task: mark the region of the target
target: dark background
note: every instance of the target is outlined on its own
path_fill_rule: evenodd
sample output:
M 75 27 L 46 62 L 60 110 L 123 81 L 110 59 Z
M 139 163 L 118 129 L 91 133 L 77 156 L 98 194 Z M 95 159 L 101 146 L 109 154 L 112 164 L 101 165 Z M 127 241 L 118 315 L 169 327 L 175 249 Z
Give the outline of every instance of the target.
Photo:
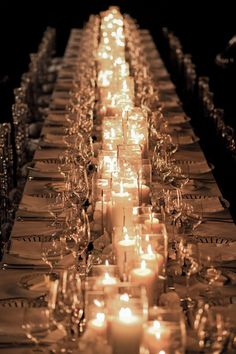
M 225 72 L 216 69 L 214 62 L 216 55 L 223 51 L 231 37 L 236 33 L 236 13 L 234 9 L 234 1 L 188 0 L 137 1 L 133 1 L 71 0 L 24 1 L 0 0 L 0 117 L 0 121 L 9 121 L 11 117 L 11 107 L 13 100 L 13 89 L 19 85 L 21 74 L 26 71 L 29 63 L 29 52 L 36 52 L 43 33 L 47 26 L 55 27 L 57 31 L 57 54 L 62 56 L 69 35 L 70 29 L 74 27 L 82 27 L 91 13 L 98 13 L 111 5 L 119 5 L 122 12 L 128 13 L 137 20 L 141 27 L 149 29 L 158 47 L 160 31 L 163 26 L 170 28 L 180 39 L 184 47 L 184 51 L 192 54 L 199 75 L 209 75 L 222 91 L 227 93 L 223 96 L 230 99 L 222 100 L 223 109 L 229 107 L 230 122 L 235 121 L 234 127 L 236 128 L 236 110 L 235 106 L 236 98 L 236 86 L 234 78 L 228 73 L 228 79 L 224 80 Z M 227 171 L 225 167 L 224 157 L 218 167 L 219 175 L 217 180 L 227 198 L 236 201 L 236 186 L 232 172 L 235 166 L 228 165 Z M 213 161 L 217 166 L 217 155 Z M 236 204 L 234 207 L 236 216 Z
M 150 29 L 155 40 L 157 41 L 159 29 L 163 26 L 168 26 L 179 36 L 187 52 L 191 52 L 200 72 L 206 74 L 210 72 L 213 64 L 215 55 L 224 48 L 227 42 L 236 31 L 236 25 L 235 12 L 233 8 L 233 1 L 190 1 L 174 1 L 169 0 L 155 1 L 107 1 L 98 0 L 50 1 L 23 1 L 1 0 L 0 5 L 0 53 L 0 112 L 1 120 L 8 117 L 3 117 L 4 113 L 2 109 L 6 102 L 10 89 L 18 84 L 22 72 L 26 71 L 29 60 L 29 53 L 37 50 L 37 46 L 44 30 L 48 25 L 56 27 L 58 35 L 58 46 L 59 54 L 62 54 L 68 37 L 70 28 L 75 27 L 81 27 L 88 18 L 90 13 L 97 13 L 112 4 L 120 6 L 122 11 L 130 14 L 137 20 L 141 27 Z

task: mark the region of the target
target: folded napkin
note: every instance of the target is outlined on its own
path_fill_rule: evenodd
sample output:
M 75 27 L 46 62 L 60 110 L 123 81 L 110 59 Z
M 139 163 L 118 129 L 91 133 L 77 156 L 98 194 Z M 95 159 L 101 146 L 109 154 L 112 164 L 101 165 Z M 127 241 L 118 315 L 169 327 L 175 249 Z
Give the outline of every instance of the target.
M 64 151 L 64 149 L 57 148 L 59 149 L 40 149 L 36 150 L 34 156 L 34 160 L 39 160 L 58 159 L 58 158 Z
M 236 242 L 232 242 L 232 243 L 223 244 L 219 243 L 199 243 L 200 254 L 202 259 L 206 259 L 207 260 L 209 256 L 214 260 L 219 262 L 224 261 L 236 261 Z
M 185 173 L 187 176 L 190 175 L 204 174 L 208 172 L 212 169 L 205 160 L 201 161 L 196 161 L 182 160 L 178 160 L 177 163 L 181 168 L 183 173 Z
M 184 194 L 183 197 L 184 201 L 189 204 L 193 206 L 193 208 L 196 212 L 196 213 L 200 212 L 205 213 L 212 213 L 219 212 L 224 210 L 224 208 L 219 198 L 220 197 L 215 196 L 195 195 L 188 194 Z
M 65 106 L 69 103 L 69 99 L 67 96 L 66 98 L 60 97 L 56 97 L 54 96 L 52 101 L 52 105 L 59 106 Z
M 18 209 L 17 216 L 24 217 L 32 217 L 30 216 L 52 218 L 54 217 L 51 214 L 51 209 L 52 207 L 52 213 L 55 209 L 55 211 L 61 210 L 61 212 L 59 216 L 61 218 L 65 217 L 65 213 L 60 205 L 57 206 L 55 201 L 54 198 L 38 197 L 28 195 L 24 194 Z
M 36 270 L 11 269 L 6 270 L 1 268 L 0 273 L 0 299 L 10 299 L 19 297 L 26 298 L 34 298 L 38 296 L 44 295 L 50 287 L 50 279 L 47 271 L 43 272 L 43 271 L 40 272 Z
M 168 118 L 168 123 L 172 125 L 178 125 L 182 123 L 186 123 L 191 119 L 189 118 L 184 114 L 176 114 L 176 115 L 169 117 Z
M 197 236 L 206 237 L 212 237 L 210 236 L 217 237 L 228 238 L 232 239 L 236 239 L 236 226 L 233 222 L 231 223 L 218 222 L 206 221 L 197 227 L 197 228 L 194 232 Z
M 43 138 L 43 142 L 47 143 L 51 143 L 64 146 L 65 148 L 66 146 L 66 144 L 63 138 L 65 138 L 61 135 L 54 134 L 50 133 L 46 133 L 48 134 L 45 134 Z
M 45 121 L 46 125 L 47 123 L 50 124 L 56 124 L 68 126 L 68 123 L 65 118 L 65 112 L 62 113 L 64 114 L 56 113 L 49 113 L 49 114 L 46 119 Z
M 66 135 L 67 129 L 66 127 L 62 127 L 46 126 L 47 125 L 43 126 L 41 133 L 42 136 L 45 136 L 47 134 L 51 134 L 59 136 L 63 136 Z
M 50 235 L 54 233 L 54 232 L 59 230 L 54 227 L 50 226 L 50 221 L 32 221 L 28 220 L 30 221 L 23 221 L 25 222 L 19 221 L 15 221 L 12 232 L 11 237 L 11 238 L 18 237 L 22 236 L 23 237 L 34 235 Z
M 201 163 L 206 161 L 205 157 L 202 151 L 199 150 L 195 151 L 187 150 L 183 150 L 179 149 L 175 154 L 175 159 L 179 164 L 182 161 L 183 164 L 193 164 L 197 162 Z M 190 134 L 192 134 L 192 132 L 193 131 L 189 130 Z
M 25 242 L 18 239 L 12 239 L 11 242 L 9 253 L 11 255 L 17 255 L 20 257 L 24 258 L 28 258 L 31 260 L 40 260 L 41 262 L 41 252 L 42 254 L 41 247 L 42 245 L 40 241 L 33 242 Z M 52 242 L 43 242 L 46 248 L 48 244 L 48 248 L 50 247 L 51 243 Z
M 40 172 L 57 173 L 58 171 L 58 163 L 53 163 L 55 162 L 50 163 L 43 161 L 36 161 L 35 166 L 34 164 L 34 169 L 40 171 Z
M 22 254 L 18 255 L 14 254 L 5 253 L 2 260 L 2 263 L 13 265 L 24 266 L 33 267 L 31 268 L 42 267 L 49 268 L 49 267 L 41 258 L 40 260 L 41 249 L 39 253 L 39 246 L 37 246 L 38 254 L 36 254 L 36 250 L 32 251 L 33 248 L 31 243 L 30 242 L 27 249 L 23 250 Z M 65 255 L 62 260 L 61 260 L 57 263 L 56 268 L 66 268 L 71 267 L 73 266 L 75 262 L 74 257 L 70 252 L 69 254 Z
M 199 141 L 199 139 L 196 135 L 192 134 L 191 135 L 185 134 L 187 135 L 182 134 L 178 134 L 180 135 L 174 136 L 172 138 L 173 143 L 180 145 L 187 145 L 192 144 L 198 141 Z
M 0 341 L 3 343 L 23 342 L 21 341 L 29 342 L 26 336 L 25 331 L 22 326 L 24 325 L 25 309 L 23 308 L 12 308 L 8 307 L 6 308 L 1 308 L 0 329 Z M 53 328 L 49 322 L 45 314 L 43 313 L 41 308 L 32 308 L 28 309 L 30 316 L 30 320 L 34 323 L 45 323 L 45 332 L 46 336 L 42 340 L 42 342 L 49 343 L 54 343 L 59 340 L 63 338 L 65 334 L 64 331 Z

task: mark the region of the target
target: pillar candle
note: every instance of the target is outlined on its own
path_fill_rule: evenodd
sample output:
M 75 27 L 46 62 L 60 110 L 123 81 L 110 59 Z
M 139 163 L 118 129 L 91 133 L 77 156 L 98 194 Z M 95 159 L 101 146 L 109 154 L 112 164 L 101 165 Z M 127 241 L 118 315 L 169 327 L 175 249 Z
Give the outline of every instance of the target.
M 122 307 L 119 312 L 118 316 L 114 316 L 111 321 L 111 336 L 112 354 L 123 354 L 127 353 L 132 354 L 139 354 L 140 344 L 142 336 L 142 326 L 143 322 L 141 317 L 133 314 L 132 310 L 128 307 Z
M 127 274 L 127 273 L 132 267 L 136 257 L 135 250 L 136 243 L 134 238 L 129 238 L 128 234 L 125 234 L 123 240 L 118 241 L 118 242 L 115 246 L 116 255 L 118 268 L 119 270 L 120 275 Z
M 155 271 L 147 267 L 146 262 L 142 259 L 140 267 L 138 268 L 133 269 L 130 273 L 130 278 L 131 282 L 132 282 L 145 286 L 147 293 L 148 300 L 149 306 L 151 306 L 155 304 L 155 290 L 156 276 Z
M 121 182 L 120 187 L 120 191 L 118 192 L 112 192 L 112 202 L 111 219 L 112 227 L 120 227 L 125 226 L 130 227 L 132 224 L 132 209 L 133 205 L 132 201 L 132 197 L 129 192 L 124 192 L 123 185 Z

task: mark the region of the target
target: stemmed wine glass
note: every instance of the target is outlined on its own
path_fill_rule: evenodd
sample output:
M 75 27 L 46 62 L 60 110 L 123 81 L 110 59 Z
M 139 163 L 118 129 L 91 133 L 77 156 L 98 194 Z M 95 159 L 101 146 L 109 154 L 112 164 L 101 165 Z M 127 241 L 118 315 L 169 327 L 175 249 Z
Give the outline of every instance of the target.
M 66 241 L 65 237 L 57 234 L 54 234 L 52 238 L 49 242 L 45 239 L 42 240 L 41 245 L 41 254 L 42 260 L 50 267 L 50 271 L 52 275 L 54 268 L 58 266 L 65 256 L 71 253 L 68 249 L 66 245 Z
M 197 308 L 195 316 L 194 325 L 194 329 L 196 333 L 198 338 L 198 343 L 202 353 L 206 353 L 219 354 L 227 351 L 227 347 L 230 339 L 230 330 L 229 321 L 222 308 L 216 306 L 210 307 L 209 303 L 200 301 Z
M 51 198 L 50 197 L 50 202 L 48 205 L 48 210 L 50 214 L 54 219 L 54 220 L 51 225 L 53 227 L 61 226 L 60 222 L 58 222 L 58 219 L 59 217 L 63 212 L 65 205 L 65 196 L 64 192 L 62 193 L 58 193 L 55 197 Z
M 205 280 L 206 280 L 208 285 L 206 289 L 204 289 L 203 296 L 206 296 L 207 298 L 218 297 L 218 292 L 216 287 L 214 286 L 220 278 L 222 273 L 219 267 L 220 265 L 220 259 L 218 259 L 214 253 L 214 250 L 210 249 L 205 244 L 201 244 L 199 248 L 200 248 L 200 258 L 202 266 L 200 273 L 200 276 Z
M 64 270 L 60 275 L 60 277 L 52 287 L 49 297 L 49 307 L 52 311 L 52 317 L 58 328 L 62 327 L 66 330 L 66 335 L 60 343 L 60 350 L 64 349 L 65 353 L 76 346 L 76 340 L 79 334 L 79 326 L 83 316 L 84 312 L 84 299 L 82 287 L 80 278 L 78 272 L 75 270 L 69 270 L 71 271 Z
M 191 277 L 199 272 L 200 268 L 200 263 L 199 254 L 198 243 L 194 240 L 186 238 L 182 238 L 179 243 L 179 249 L 178 247 L 180 261 L 182 266 L 183 272 L 185 273 L 186 279 L 186 296 L 184 300 L 187 302 L 188 306 L 193 306 L 194 302 L 195 301 L 191 298 L 190 291 L 190 281 Z

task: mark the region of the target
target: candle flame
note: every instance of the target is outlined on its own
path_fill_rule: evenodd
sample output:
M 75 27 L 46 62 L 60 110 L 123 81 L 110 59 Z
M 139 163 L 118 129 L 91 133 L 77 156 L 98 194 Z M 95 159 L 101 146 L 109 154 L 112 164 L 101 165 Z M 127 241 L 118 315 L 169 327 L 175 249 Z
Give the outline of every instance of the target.
M 153 324 L 153 327 L 156 329 L 160 329 L 161 326 L 159 321 L 155 320 Z
M 146 269 L 146 264 L 145 260 L 142 260 L 141 263 L 141 269 L 144 270 Z
M 105 318 L 105 314 L 104 313 L 100 313 L 100 312 L 96 314 L 96 317 L 97 321 L 102 323 L 103 321 L 104 323 Z
M 152 245 L 150 244 L 148 244 L 147 249 L 148 256 L 149 255 L 153 255 L 154 254 L 152 249 Z
M 107 259 L 105 262 L 105 266 L 109 266 L 109 261 Z
M 122 307 L 119 312 L 119 318 L 122 320 L 127 320 L 131 318 L 132 316 L 132 312 L 130 308 L 124 308 Z
M 144 252 L 141 246 L 140 245 L 139 250 L 140 255 L 142 255 Z
M 127 82 L 124 80 L 122 83 L 122 89 L 123 91 L 127 91 L 128 87 Z
M 110 132 L 111 138 L 115 138 L 116 135 L 115 132 L 114 128 L 111 128 Z
M 116 279 L 113 277 L 108 274 L 110 273 L 105 272 L 101 282 L 104 285 L 115 285 L 116 283 Z
M 103 306 L 101 302 L 99 300 L 95 299 L 94 302 L 94 304 L 98 307 L 102 307 Z
M 120 184 L 120 193 L 123 194 L 124 192 L 124 188 L 123 181 L 121 181 Z
M 129 236 L 128 233 L 125 233 L 124 238 L 125 241 L 128 241 L 129 240 Z
M 149 235 L 145 235 L 145 241 L 148 242 L 149 242 Z
M 120 300 L 125 302 L 129 302 L 129 295 L 126 293 L 125 293 L 120 296 Z

